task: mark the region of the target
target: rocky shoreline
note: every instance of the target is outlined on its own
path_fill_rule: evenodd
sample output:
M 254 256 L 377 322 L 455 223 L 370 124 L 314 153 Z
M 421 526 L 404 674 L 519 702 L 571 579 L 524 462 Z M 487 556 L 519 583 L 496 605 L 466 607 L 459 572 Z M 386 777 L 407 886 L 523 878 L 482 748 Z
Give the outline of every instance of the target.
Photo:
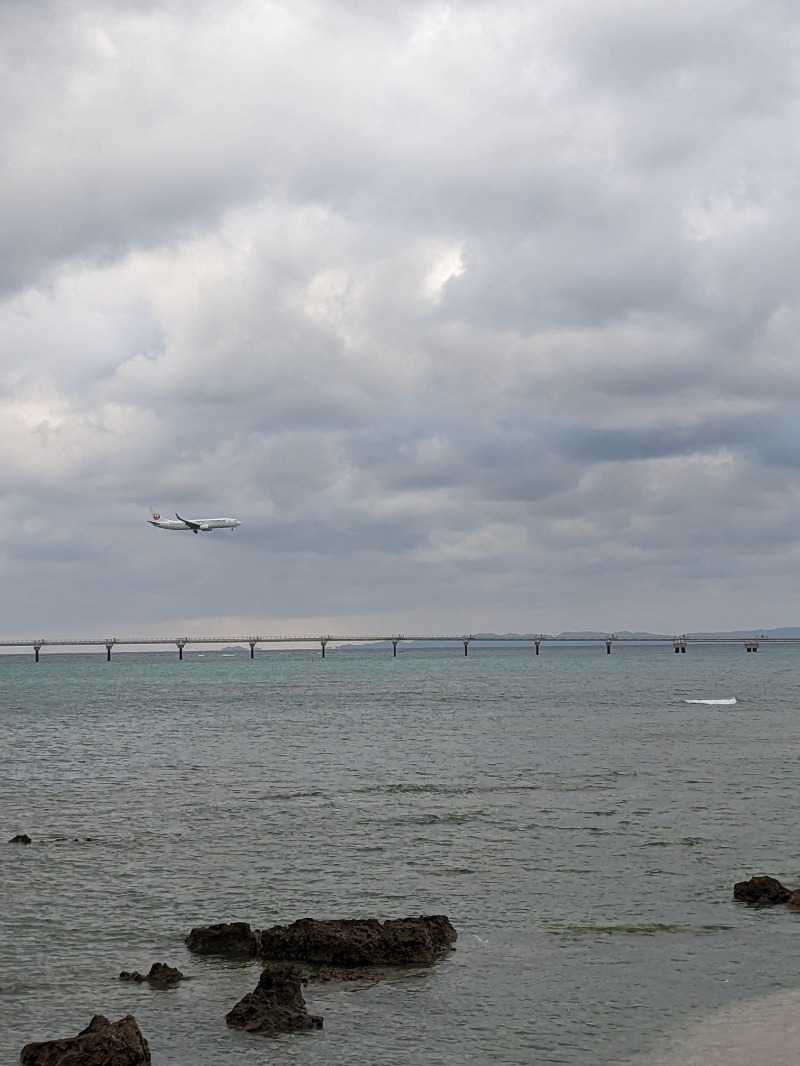
M 254 930 L 246 923 L 236 922 L 194 927 L 185 940 L 187 949 L 195 954 L 227 958 L 258 957 L 266 962 L 255 989 L 243 997 L 224 1017 L 227 1027 L 265 1035 L 321 1029 L 324 1018 L 308 1013 L 301 989 L 308 980 L 375 981 L 411 965 L 431 965 L 453 948 L 458 934 L 446 915 L 419 916 L 380 921 L 376 919 L 300 919 L 286 926 L 276 925 L 264 930 Z M 21 1053 L 22 1066 L 151 1066 L 150 1048 L 132 1014 L 112 1023 L 104 1015 L 95 1015 L 86 1029 L 74 1037 L 26 1044 Z M 157 961 L 146 975 L 136 971 L 121 971 L 119 980 L 150 984 L 151 989 L 171 989 L 184 977 L 179 969 Z
M 302 918 L 287 925 L 275 925 L 260 931 L 241 921 L 193 927 L 185 939 L 186 949 L 197 955 L 225 958 L 259 958 L 265 963 L 256 987 L 231 1008 L 224 1020 L 228 1028 L 266 1035 L 322 1029 L 324 1018 L 309 1013 L 301 990 L 308 981 L 376 981 L 401 972 L 409 966 L 432 966 L 455 946 L 458 933 L 446 915 L 439 914 L 390 919 L 324 919 Z M 21 1066 L 151 1066 L 151 1051 L 134 1017 L 129 1014 L 114 1023 L 102 1015 L 95 1015 L 87 1027 L 75 1037 L 28 1043 L 21 1051 Z M 733 900 L 751 907 L 780 906 L 800 910 L 800 889 L 792 890 L 770 875 L 758 875 L 733 884 Z M 122 970 L 119 979 L 148 985 L 155 990 L 173 988 L 184 976 L 176 967 L 154 962 L 148 974 Z M 12 843 L 29 843 L 21 834 Z

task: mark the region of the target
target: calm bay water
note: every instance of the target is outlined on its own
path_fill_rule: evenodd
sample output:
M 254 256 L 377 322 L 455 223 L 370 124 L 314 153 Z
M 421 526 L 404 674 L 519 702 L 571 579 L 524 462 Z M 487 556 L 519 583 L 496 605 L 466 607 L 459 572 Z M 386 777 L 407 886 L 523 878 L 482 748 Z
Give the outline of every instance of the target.
M 775 1064 L 797 1061 L 800 1042 L 793 1020 L 800 1002 L 800 917 L 782 908 L 753 911 L 732 903 L 732 883 L 760 872 L 800 886 L 799 807 L 796 766 L 800 726 L 800 647 L 724 648 L 622 648 L 502 650 L 375 652 L 267 652 L 258 656 L 117 654 L 111 663 L 90 654 L 0 659 L 0 1065 L 17 1063 L 24 1042 L 77 1034 L 94 1013 L 135 1015 L 152 1049 L 154 1066 L 475 1064 L 654 1064 L 752 1061 L 754 1033 Z M 446 912 L 459 931 L 457 950 L 437 965 L 371 986 L 307 986 L 307 1005 L 326 1020 L 322 1032 L 271 1039 L 228 1031 L 223 1016 L 257 981 L 260 965 L 192 957 L 182 943 L 192 925 L 243 919 L 260 928 L 302 917 L 394 917 Z M 121 969 L 147 971 L 154 960 L 176 965 L 190 978 L 167 993 L 118 981 Z M 736 706 L 687 705 L 685 699 L 732 697 Z M 34 838 L 30 846 L 3 844 L 19 831 Z

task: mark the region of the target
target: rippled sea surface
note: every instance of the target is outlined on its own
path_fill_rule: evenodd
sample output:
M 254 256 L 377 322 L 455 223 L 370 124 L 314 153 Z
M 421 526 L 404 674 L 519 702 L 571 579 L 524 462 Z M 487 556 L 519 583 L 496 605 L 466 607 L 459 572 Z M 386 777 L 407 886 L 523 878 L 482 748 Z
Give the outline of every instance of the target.
M 800 916 L 781 908 L 754 910 L 732 903 L 733 882 L 763 872 L 800 886 L 800 805 L 797 768 L 800 737 L 800 646 L 745 648 L 615 647 L 611 656 L 602 646 L 517 649 L 412 651 L 264 652 L 259 655 L 175 654 L 58 655 L 0 658 L 0 1066 L 17 1063 L 23 1043 L 78 1033 L 94 1014 L 134 1014 L 151 1047 L 154 1066 L 476 1064 L 728 1063 L 753 1061 L 753 1034 L 766 1024 L 759 1049 L 772 1040 L 771 1063 L 796 1062 L 800 1048 Z M 190 956 L 182 940 L 194 925 L 242 919 L 259 928 L 304 917 L 395 917 L 445 912 L 460 933 L 455 951 L 431 969 L 411 971 L 369 987 L 308 985 L 308 1009 L 325 1017 L 323 1031 L 269 1039 L 226 1029 L 224 1015 L 258 981 L 259 965 Z M 178 966 L 189 978 L 168 992 L 118 981 L 120 970 L 147 971 L 155 960 Z M 734 697 L 736 705 L 688 705 L 685 699 Z M 20 831 L 34 838 L 31 846 L 5 844 Z

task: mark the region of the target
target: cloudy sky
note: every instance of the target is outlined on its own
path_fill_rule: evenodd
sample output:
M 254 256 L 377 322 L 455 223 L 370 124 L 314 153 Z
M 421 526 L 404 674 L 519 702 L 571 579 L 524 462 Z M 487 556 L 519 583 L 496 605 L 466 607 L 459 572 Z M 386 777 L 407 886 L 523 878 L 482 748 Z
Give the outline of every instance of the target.
M 71 0 L 0 0 L 0 560 L 3 636 L 520 631 L 644 628 L 664 632 L 799 624 L 800 518 L 800 8 L 791 0 Z M 196 536 L 148 526 L 150 504 L 163 514 L 235 515 L 242 528 Z

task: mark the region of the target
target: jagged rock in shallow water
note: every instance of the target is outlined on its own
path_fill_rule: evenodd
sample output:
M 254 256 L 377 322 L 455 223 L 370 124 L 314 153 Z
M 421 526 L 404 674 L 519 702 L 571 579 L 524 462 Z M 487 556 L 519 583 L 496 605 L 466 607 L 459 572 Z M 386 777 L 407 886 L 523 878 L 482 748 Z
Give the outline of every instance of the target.
M 185 942 L 188 949 L 199 954 L 214 954 L 228 956 L 254 956 L 259 954 L 260 942 L 260 933 L 256 930 L 252 930 L 248 923 L 235 922 L 233 923 L 220 923 L 203 927 L 196 927 L 191 930 Z
M 124 971 L 119 974 L 120 980 L 134 981 L 140 983 L 147 981 L 154 988 L 164 988 L 177 984 L 184 976 L 179 970 L 164 963 L 153 963 L 148 974 L 144 975 L 136 971 L 130 972 Z
M 388 920 L 381 922 L 376 919 L 346 919 L 320 920 L 305 918 L 285 926 L 277 925 L 261 932 L 261 955 L 265 958 L 298 961 L 345 967 L 413 965 L 432 962 L 453 945 L 457 938 L 456 930 L 445 915 L 432 915 Z
M 763 906 L 779 904 L 788 902 L 793 893 L 772 876 L 763 875 L 750 878 L 749 880 L 736 883 L 733 890 L 734 899 L 755 906 Z
M 75 1037 L 27 1044 L 21 1051 L 21 1066 L 151 1066 L 151 1057 L 149 1047 L 133 1016 L 128 1015 L 113 1023 L 101 1015 L 95 1015 L 87 1028 Z
M 322 1028 L 323 1018 L 308 1014 L 301 989 L 301 975 L 299 970 L 293 966 L 277 964 L 264 969 L 255 990 L 242 998 L 226 1016 L 226 1024 L 230 1027 L 255 1033 L 270 1034 Z
M 30 844 L 32 841 L 30 837 L 26 834 L 22 833 L 14 836 L 8 843 L 13 843 Z

